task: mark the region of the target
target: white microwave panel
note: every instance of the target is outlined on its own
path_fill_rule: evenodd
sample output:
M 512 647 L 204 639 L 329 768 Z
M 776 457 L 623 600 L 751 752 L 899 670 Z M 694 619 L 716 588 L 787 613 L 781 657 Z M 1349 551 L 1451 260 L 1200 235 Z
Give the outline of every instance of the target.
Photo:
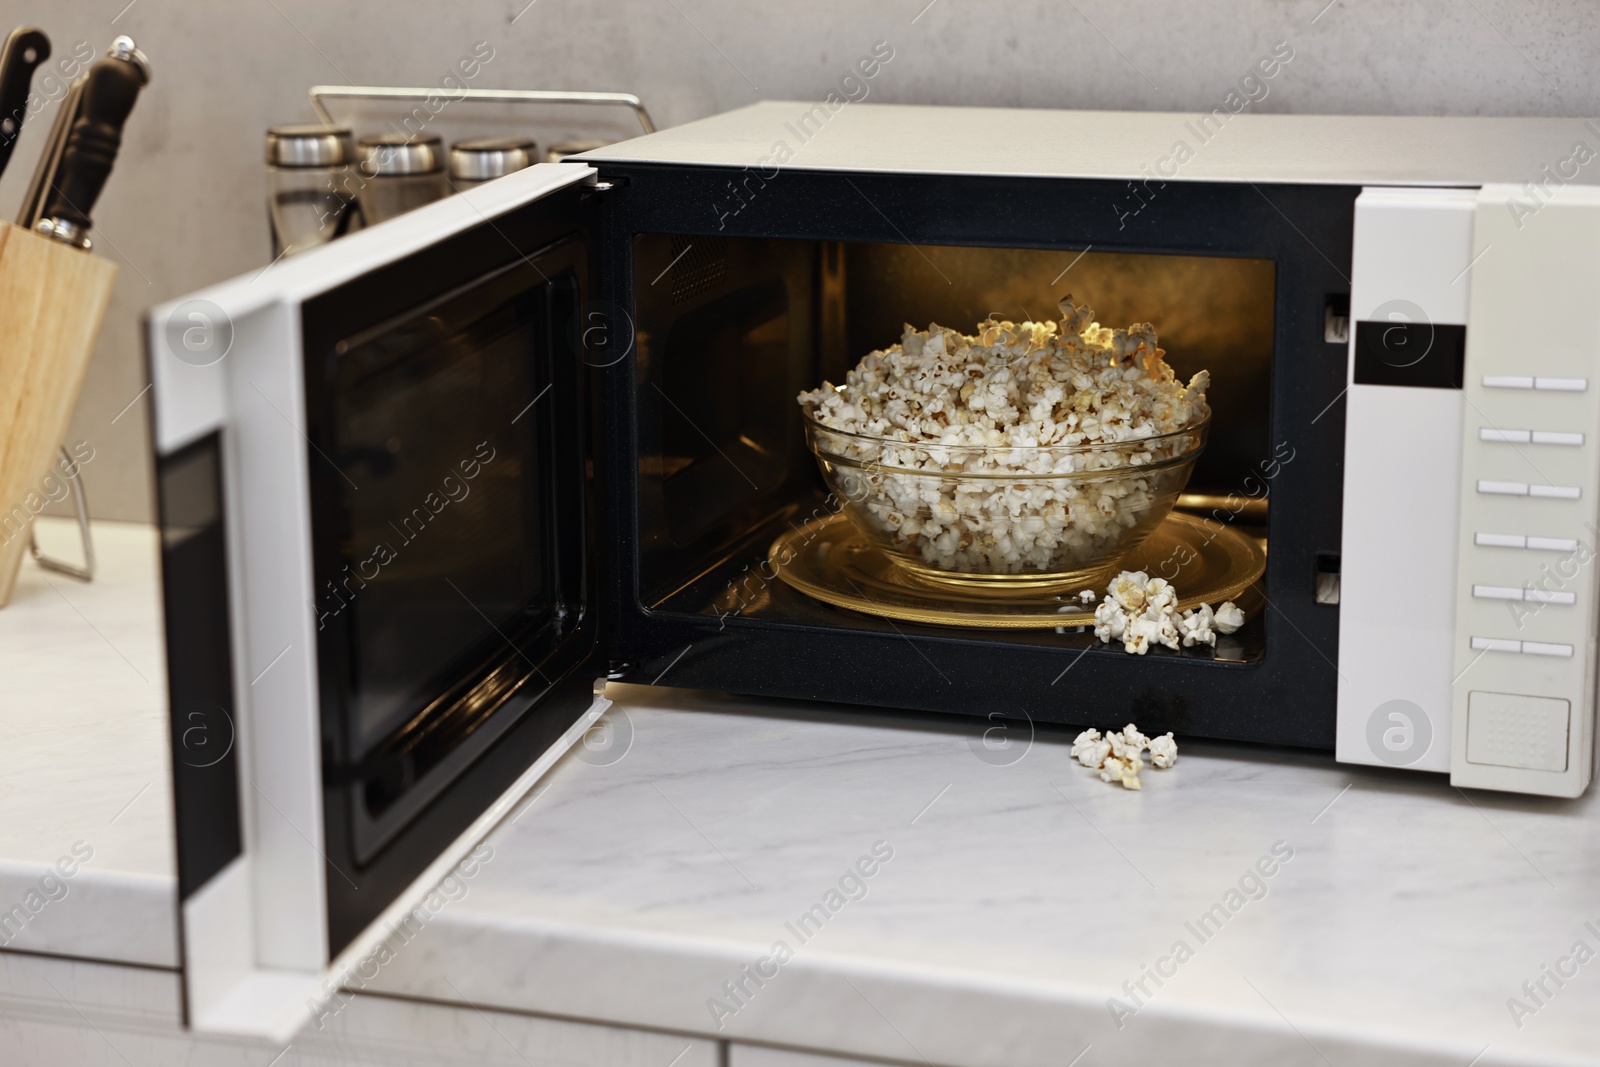
M 537 165 L 417 209 L 389 221 L 153 308 L 146 317 L 148 353 L 156 398 L 155 435 L 157 450 L 169 454 L 221 425 L 229 411 L 231 370 L 245 346 L 261 343 L 253 329 L 258 317 L 272 318 L 274 308 L 294 307 L 321 293 L 524 204 L 592 177 L 594 169 L 574 163 Z
M 1484 186 L 1477 200 L 1460 455 L 1459 566 L 1452 694 L 1451 781 L 1455 785 L 1574 797 L 1589 784 L 1593 759 L 1600 521 L 1600 314 L 1600 187 L 1568 185 L 1546 198 L 1533 197 L 1520 185 Z
M 1448 189 L 1365 189 L 1356 200 L 1351 287 L 1349 361 L 1340 574 L 1339 676 L 1335 752 L 1338 761 L 1441 772 L 1450 770 L 1451 679 L 1454 667 L 1457 525 L 1463 403 L 1461 389 L 1357 382 L 1357 335 L 1411 325 L 1466 326 L 1476 191 Z M 1410 358 L 1396 328 L 1393 360 L 1401 364 Z
M 842 103 L 831 107 L 817 101 L 765 101 L 575 156 L 584 162 L 652 163 L 745 168 L 768 181 L 784 169 L 880 174 L 937 174 L 1156 181 L 1238 182 L 1411 187 L 1438 186 L 1476 187 L 1493 181 L 1519 184 L 1537 176 L 1527 162 L 1569 158 L 1575 141 L 1592 142 L 1595 132 L 1581 119 L 1487 117 L 1303 115 L 1213 112 L 1135 112 Z
M 286 1038 L 312 1018 L 307 1005 L 363 959 L 592 723 L 607 703 L 597 694 L 594 705 L 340 955 L 330 961 L 324 880 L 322 790 L 309 490 L 301 343 L 301 305 L 314 296 L 591 176 L 588 166 L 539 165 L 154 309 L 147 318 L 157 452 L 170 454 L 218 428 L 221 432 L 235 692 L 234 723 L 243 852 L 182 903 L 185 987 L 190 1026 L 202 1031 Z
M 310 531 L 308 463 L 298 305 L 279 301 L 255 316 L 227 360 L 229 423 L 226 494 L 229 499 L 232 581 L 236 608 L 235 683 L 242 720 L 235 731 L 249 738 L 250 791 L 243 796 L 248 845 L 260 862 L 253 864 L 257 962 L 273 969 L 315 969 L 324 961 L 327 930 L 320 905 L 324 891 L 321 855 L 320 754 L 314 616 L 306 600 L 314 585 Z

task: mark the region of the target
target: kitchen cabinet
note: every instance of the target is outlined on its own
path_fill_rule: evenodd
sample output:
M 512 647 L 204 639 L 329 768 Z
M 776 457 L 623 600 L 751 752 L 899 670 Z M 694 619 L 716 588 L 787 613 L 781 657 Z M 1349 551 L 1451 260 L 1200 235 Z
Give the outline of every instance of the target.
M 177 973 L 166 970 L 0 952 L 0 1062 L 19 1067 L 57 1063 L 77 1067 L 324 1067 L 482 1067 L 499 1063 L 588 1067 L 718 1067 L 718 1042 L 620 1027 L 367 995 L 352 996 L 326 1017 L 323 1029 L 305 1029 L 286 1045 L 187 1033 L 180 1024 Z

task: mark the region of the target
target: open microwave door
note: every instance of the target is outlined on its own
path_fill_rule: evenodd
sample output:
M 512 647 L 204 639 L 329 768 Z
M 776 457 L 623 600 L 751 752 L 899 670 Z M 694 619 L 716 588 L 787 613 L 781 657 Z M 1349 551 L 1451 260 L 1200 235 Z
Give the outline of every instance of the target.
M 193 1029 L 284 1038 L 317 1017 L 346 974 L 414 934 L 413 910 L 603 710 L 593 479 L 593 364 L 584 359 L 579 319 L 594 290 L 597 200 L 589 167 L 540 165 L 151 311 L 147 322 L 159 488 L 186 1020 Z

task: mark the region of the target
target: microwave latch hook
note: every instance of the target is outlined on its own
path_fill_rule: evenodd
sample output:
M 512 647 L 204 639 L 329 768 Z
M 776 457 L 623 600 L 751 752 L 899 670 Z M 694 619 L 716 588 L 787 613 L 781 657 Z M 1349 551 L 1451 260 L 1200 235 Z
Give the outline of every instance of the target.
M 582 183 L 586 191 L 603 192 L 626 186 L 629 179 L 619 177 L 603 179 L 596 173 L 588 176 Z

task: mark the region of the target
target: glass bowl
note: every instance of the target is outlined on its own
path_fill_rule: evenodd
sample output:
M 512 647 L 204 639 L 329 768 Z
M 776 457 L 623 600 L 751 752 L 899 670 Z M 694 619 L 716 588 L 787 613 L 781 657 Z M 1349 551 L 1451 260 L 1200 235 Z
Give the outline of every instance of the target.
M 1111 443 L 1070 446 L 979 446 L 905 442 L 830 429 L 805 413 L 806 435 L 832 497 L 867 540 L 901 566 L 925 579 L 1002 587 L 1082 584 L 1109 572 L 1166 518 L 1206 443 L 1211 413 L 1207 407 L 1193 424 L 1174 432 Z

